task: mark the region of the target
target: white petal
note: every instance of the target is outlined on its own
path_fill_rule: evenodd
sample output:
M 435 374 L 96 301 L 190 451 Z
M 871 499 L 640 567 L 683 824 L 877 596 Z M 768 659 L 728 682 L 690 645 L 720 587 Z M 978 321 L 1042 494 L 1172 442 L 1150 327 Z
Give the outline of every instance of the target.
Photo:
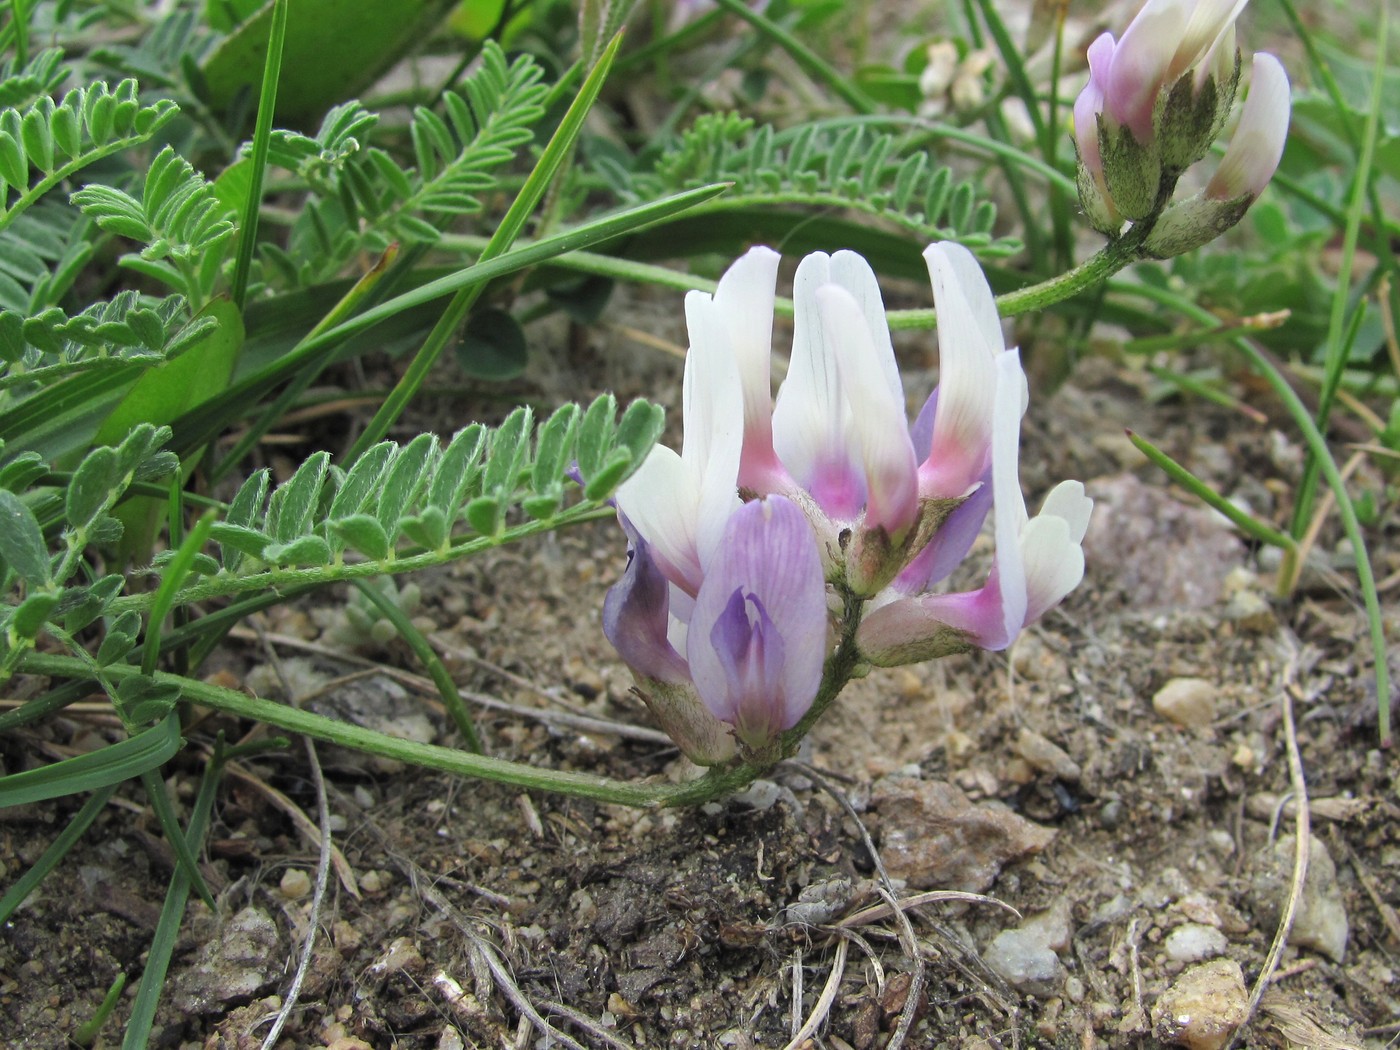
M 1081 546 L 1071 538 L 1069 523 L 1062 518 L 1051 516 L 1038 516 L 1027 524 L 1021 534 L 1021 545 L 1026 576 L 1026 605 L 1025 622 L 1030 623 L 1059 602 L 1082 581 L 1084 571 L 1084 556 Z
M 1055 516 L 1064 519 L 1068 524 L 1071 538 L 1075 544 L 1081 543 L 1087 530 L 1094 501 L 1086 496 L 1082 482 L 1066 480 L 1060 483 L 1046 496 L 1038 516 Z
M 751 249 L 731 266 L 720 279 L 714 300 L 717 313 L 729 337 L 729 344 L 737 362 L 743 393 L 746 430 L 761 426 L 766 434 L 772 405 L 771 376 L 771 346 L 776 280 L 780 255 L 768 247 L 759 246 Z
M 658 445 L 653 448 L 637 472 L 619 487 L 616 497 L 618 507 L 650 546 L 660 568 L 673 583 L 682 584 L 693 593 L 701 583 L 701 569 L 696 540 L 696 524 L 699 501 L 699 488 L 693 472 L 672 449 Z
M 995 354 L 1005 349 L 1003 329 L 990 286 L 980 265 L 970 250 L 954 242 L 936 242 L 925 249 L 924 256 L 932 279 L 936 305 L 940 291 L 954 285 L 960 290 L 989 354 Z
M 1258 196 L 1268 184 L 1278 165 L 1286 141 L 1291 109 L 1290 88 L 1286 73 L 1276 58 L 1266 53 L 1256 53 L 1253 60 L 1249 95 L 1242 110 L 1237 126 L 1219 166 L 1206 189 L 1205 195 L 1216 200 L 1230 200 L 1244 194 Z
M 1027 382 L 1016 350 L 1009 350 L 999 355 L 996 364 L 996 384 L 992 439 L 992 463 L 994 508 L 995 560 L 1001 591 L 1002 606 L 1008 637 L 1014 638 L 1027 621 L 1026 569 L 1021 552 L 1021 533 L 1027 522 L 1027 515 L 1019 479 L 1019 430 L 1027 395 Z
M 686 299 L 687 323 L 691 339 L 683 388 L 685 438 L 683 458 L 699 490 L 696 508 L 695 540 L 701 567 L 705 567 L 718 544 L 728 518 L 738 506 L 737 479 L 743 440 L 742 395 L 738 367 L 714 301 L 702 293 L 690 292 Z
M 938 318 L 939 364 L 938 402 L 923 495 L 941 497 L 960 497 L 984 473 L 991 435 L 997 359 L 1004 345 L 991 292 L 974 257 L 959 245 L 935 244 L 924 252 L 933 285 Z
M 1168 86 L 1203 59 L 1228 28 L 1232 26 L 1248 0 L 1197 0 L 1166 76 Z
M 773 414 L 774 447 L 783 464 L 801 486 L 809 488 L 817 475 L 840 450 L 844 406 L 835 351 L 827 341 L 815 295 L 816 289 L 830 282 L 830 258 L 824 253 L 814 253 L 801 260 L 794 279 L 795 318 L 792 357 L 786 377 L 778 393 Z
M 824 330 L 838 360 L 843 388 L 849 408 L 846 432 L 861 461 L 867 488 L 866 526 L 884 527 L 892 537 L 910 525 L 917 512 L 917 463 L 904 415 L 902 397 L 888 388 L 875 361 L 881 351 L 872 340 L 860 303 L 843 287 L 835 283 L 816 290 Z
M 853 251 L 838 251 L 831 257 L 830 272 L 832 282 L 844 288 L 853 296 L 868 327 L 873 355 L 866 367 L 877 368 L 903 416 L 904 396 L 880 289 L 873 270 L 863 257 Z

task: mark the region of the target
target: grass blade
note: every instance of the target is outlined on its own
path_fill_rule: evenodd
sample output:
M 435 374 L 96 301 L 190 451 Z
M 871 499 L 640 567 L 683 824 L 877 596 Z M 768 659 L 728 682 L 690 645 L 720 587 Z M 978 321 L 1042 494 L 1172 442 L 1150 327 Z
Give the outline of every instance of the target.
M 1316 422 L 1320 430 L 1326 431 L 1332 405 L 1346 364 L 1348 343 L 1344 338 L 1347 305 L 1351 292 L 1351 278 L 1378 136 L 1384 78 L 1389 16 L 1387 5 L 1382 5 L 1378 35 L 1378 48 L 1369 111 L 1363 133 L 1360 156 L 1353 177 L 1351 200 L 1348 206 L 1336 286 L 1330 309 L 1323 383 L 1320 388 Z M 1289 531 L 1297 538 L 1301 538 L 1308 526 L 1315 502 L 1319 462 L 1310 450 L 1297 494 Z M 1364 309 L 1364 303 L 1358 302 L 1356 310 Z
M 289 0 L 274 0 L 269 33 L 267 56 L 258 104 L 251 159 L 251 172 L 240 230 L 232 287 L 232 300 L 240 312 L 245 304 L 253 254 L 256 244 L 263 186 L 266 171 L 286 34 Z
M 150 1032 L 188 899 L 191 884 L 184 868 L 177 868 L 170 881 L 166 897 L 148 953 L 146 965 L 123 1039 L 123 1050 L 143 1050 L 148 1045 Z M 191 813 L 188 832 L 180 838 L 185 852 L 191 855 L 202 841 L 207 829 L 224 760 L 221 740 L 214 756 L 207 765 Z
M 156 726 L 100 750 L 66 759 L 35 769 L 0 777 L 0 808 L 49 799 L 110 786 L 157 769 L 180 749 L 181 742 L 178 719 L 172 714 Z

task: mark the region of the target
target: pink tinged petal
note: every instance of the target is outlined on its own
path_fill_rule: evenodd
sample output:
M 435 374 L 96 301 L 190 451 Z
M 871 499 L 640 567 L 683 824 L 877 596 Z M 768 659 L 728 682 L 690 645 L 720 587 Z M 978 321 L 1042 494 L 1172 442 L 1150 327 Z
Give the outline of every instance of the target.
M 701 292 L 690 292 L 686 298 L 687 324 L 691 340 L 683 386 L 683 403 L 685 442 L 682 457 L 693 476 L 697 490 L 695 540 L 701 570 L 705 569 L 718 544 L 726 523 L 739 504 L 737 481 L 743 441 L 742 391 L 738 367 L 726 331 L 713 301 Z
M 856 640 L 862 655 L 878 666 L 894 666 L 945 656 L 974 646 L 991 650 L 1005 649 L 1014 636 L 1007 632 L 998 580 L 994 571 L 986 585 L 977 591 L 901 598 L 883 605 L 867 614 L 857 631 Z
M 660 569 L 669 580 L 693 593 L 699 588 L 702 574 L 696 539 L 696 528 L 699 505 L 699 487 L 693 472 L 676 452 L 659 444 L 654 447 L 635 474 L 620 486 L 616 495 L 617 508 L 631 523 L 641 538 L 650 545 L 652 554 Z
M 835 350 L 849 410 L 847 434 L 861 462 L 866 481 L 867 496 L 864 524 L 867 528 L 883 528 L 890 537 L 901 534 L 914 520 L 918 512 L 917 465 L 905 418 L 902 394 L 890 388 L 878 363 L 881 352 L 874 343 L 860 304 L 845 287 L 834 284 L 816 290 L 823 328 Z M 884 334 L 884 355 L 893 363 L 887 329 Z
M 1217 87 L 1229 81 L 1234 72 L 1236 53 L 1236 32 L 1233 23 L 1225 28 L 1196 66 L 1193 76 L 1193 89 L 1198 92 L 1203 86 L 1207 77 L 1214 76 Z
M 996 357 L 1005 345 L 990 288 L 973 255 L 960 245 L 941 243 L 930 246 L 924 253 L 932 281 L 939 322 L 940 371 L 938 410 L 934 417 L 929 456 L 919 469 L 919 492 L 926 498 L 955 498 L 964 495 L 986 469 L 990 445 Z
M 759 246 L 751 249 L 731 266 L 720 279 L 714 298 L 715 312 L 729 336 L 729 344 L 737 364 L 742 391 L 744 433 L 739 478 L 739 485 L 765 493 L 782 484 L 785 475 L 773 449 L 772 434 L 771 346 L 776 281 L 780 255 L 770 248 Z
M 716 717 L 745 731 L 751 746 L 761 746 L 773 733 L 793 727 L 809 707 L 820 684 L 827 645 L 827 618 L 824 577 L 814 535 L 803 512 L 786 497 L 775 496 L 745 504 L 731 519 L 718 554 L 697 596 L 690 624 L 687 648 L 691 672 L 701 698 Z
M 1249 93 L 1236 128 L 1220 164 L 1205 191 L 1205 197 L 1217 200 L 1231 200 L 1244 195 L 1256 198 L 1267 185 L 1278 165 L 1286 141 L 1291 108 L 1289 83 L 1283 67 L 1271 54 L 1259 53 L 1254 55 Z
M 1089 81 L 1076 100 L 1073 112 L 1075 138 L 1081 160 L 1093 176 L 1097 185 L 1103 180 L 1097 117 L 1104 112 L 1105 86 L 1115 47 L 1115 40 L 1111 33 L 1105 32 L 1094 40 L 1087 52 L 1090 75 Z
M 604 634 L 637 676 L 663 682 L 680 683 L 689 681 L 687 664 L 668 639 L 670 585 L 651 555 L 649 545 L 640 537 L 624 515 L 620 521 L 629 538 L 628 564 L 623 576 L 607 593 L 603 613 Z
M 845 431 L 847 406 L 842 390 L 836 349 L 825 330 L 815 293 L 818 288 L 831 282 L 831 259 L 825 253 L 814 253 L 801 260 L 794 279 L 794 334 L 792 355 L 788 373 L 778 393 L 773 414 L 773 438 L 778 457 L 797 484 L 808 491 L 829 518 L 854 520 L 865 500 L 864 478 L 858 462 L 847 446 Z
M 1118 124 L 1128 127 L 1140 143 L 1149 143 L 1153 134 L 1153 112 L 1157 98 L 1188 21 L 1188 0 L 1149 0 L 1125 31 L 1114 52 L 1105 84 L 1105 105 L 1108 112 Z
M 1248 0 L 1197 0 L 1167 71 L 1165 81 L 1168 85 L 1201 62 L 1232 26 Z

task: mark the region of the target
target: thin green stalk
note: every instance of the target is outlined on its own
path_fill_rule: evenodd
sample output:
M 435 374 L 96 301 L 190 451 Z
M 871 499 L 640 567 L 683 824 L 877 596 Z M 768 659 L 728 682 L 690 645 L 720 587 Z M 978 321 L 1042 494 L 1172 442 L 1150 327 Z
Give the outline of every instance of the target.
M 210 484 L 216 483 L 228 474 L 261 441 L 263 437 L 321 374 L 328 361 L 320 360 L 301 370 L 273 402 L 247 430 L 224 457 L 209 471 Z M 388 271 L 399 253 L 397 244 L 390 246 L 307 335 L 314 338 L 333 328 L 351 316 L 365 301 Z
M 567 508 L 550 519 L 525 521 L 511 526 L 499 536 L 476 536 L 444 550 L 397 556 L 391 561 L 378 562 L 368 561 L 315 567 L 272 569 L 242 576 L 204 578 L 180 590 L 173 599 L 176 604 L 191 604 L 215 598 L 241 596 L 270 589 L 285 594 L 288 589 L 351 581 L 385 573 L 400 574 L 447 563 L 533 535 L 554 531 L 562 527 L 612 516 L 612 509 L 588 502 Z M 149 611 L 155 596 L 148 594 L 127 594 L 115 598 L 107 609 L 107 615 L 114 616 L 129 610 Z
M 79 1047 L 90 1047 L 95 1043 L 102 1028 L 110 1017 L 119 1003 L 127 981 L 125 972 L 118 974 L 98 1008 L 90 1019 L 74 1030 L 71 1041 Z
M 11 0 L 12 23 L 14 38 L 15 60 L 16 68 L 22 69 L 28 62 L 28 14 L 24 0 Z
M 359 313 L 315 337 L 307 337 L 272 364 L 240 380 L 223 393 L 173 422 L 176 450 L 205 444 L 221 431 L 231 412 L 240 414 L 248 402 L 261 396 L 266 390 L 326 354 L 334 353 L 346 339 L 416 306 L 433 301 L 465 287 L 479 286 L 578 249 L 586 248 L 641 229 L 724 192 L 732 184 L 720 183 L 689 190 L 587 222 L 539 241 L 520 246 L 490 261 L 480 261 L 439 279 L 431 281 Z M 0 430 L 6 430 L 10 420 L 0 420 Z
M 1324 381 L 1320 388 L 1316 418 L 1319 429 L 1327 429 L 1332 404 L 1346 363 L 1347 347 L 1342 337 L 1351 290 L 1351 279 L 1363 210 L 1370 181 L 1379 126 L 1389 18 L 1387 9 L 1383 4 L 1377 43 L 1377 56 L 1368 116 L 1363 134 L 1361 154 L 1353 176 L 1352 196 L 1348 208 L 1336 285 L 1329 316 Z M 1319 465 L 1316 456 L 1309 454 L 1298 490 L 1289 532 L 1301 539 L 1307 528 L 1314 508 Z
M 153 811 L 162 827 L 175 855 L 177 873 L 183 873 L 199 896 L 212 910 L 216 908 L 214 899 L 199 870 L 197 857 L 179 823 L 165 783 L 158 771 L 152 770 L 142 774 L 140 778 Z M 177 681 L 191 681 L 172 674 L 171 678 Z M 120 679 L 121 675 L 111 674 L 112 679 Z M 137 673 L 136 669 L 130 668 L 132 674 Z
M 1132 444 L 1173 480 L 1210 507 L 1223 515 L 1246 534 L 1264 543 L 1277 547 L 1284 552 L 1287 564 L 1280 576 L 1291 576 L 1291 562 L 1296 559 L 1298 549 L 1296 541 L 1289 535 L 1271 527 L 1245 512 L 1156 446 L 1129 429 L 1127 435 Z
M 150 608 L 141 667 L 143 673 L 149 675 L 155 671 L 160 655 L 160 641 L 164 620 L 175 604 L 179 588 L 193 565 L 195 555 L 200 552 L 208 538 L 216 517 L 215 512 L 211 510 L 205 512 L 179 548 L 173 560 L 166 567 Z
M 1144 258 L 1139 249 L 1149 233 L 1149 224 L 1144 222 L 1132 227 L 1123 237 L 1111 242 L 1089 259 L 1062 274 L 1021 289 L 998 296 L 995 300 L 999 315 L 1004 318 L 1044 309 L 1071 297 L 1102 282 L 1127 266 Z M 931 309 L 912 309 L 888 312 L 888 319 L 891 330 L 916 330 L 936 327 L 936 313 Z
M 1349 108 L 1330 67 L 1317 48 L 1312 34 L 1297 12 L 1292 0 L 1279 0 L 1286 16 L 1303 46 L 1315 76 L 1321 82 L 1333 105 L 1334 113 L 1351 148 L 1358 152 L 1363 146 Z M 1368 180 L 1368 194 L 1375 229 L 1371 231 L 1378 256 L 1384 257 L 1388 251 L 1382 230 L 1386 224 L 1378 188 L 1373 181 Z M 1382 5 L 1380 53 L 1384 55 L 1384 36 L 1389 9 Z M 1376 108 L 1372 100 L 1372 112 Z
M 587 774 L 534 767 L 450 748 L 400 739 L 295 708 L 206 683 L 158 672 L 156 682 L 178 684 L 187 700 L 325 742 L 451 774 L 487 779 L 523 788 L 546 790 L 606 802 L 645 807 L 679 804 L 672 800 L 691 801 L 698 791 L 705 798 L 715 798 L 729 787 L 700 789 L 692 785 L 633 784 Z M 86 663 L 71 657 L 30 654 L 23 665 L 27 673 L 88 677 L 90 673 Z M 758 776 L 759 770 L 728 771 L 725 776 L 707 780 L 710 785 L 744 784 Z M 116 680 L 138 673 L 136 668 L 120 665 L 105 670 Z
M 743 0 L 717 0 L 718 5 L 747 22 L 784 49 L 806 73 L 828 88 L 858 113 L 869 114 L 877 111 L 876 103 L 832 66 L 781 26 L 750 6 Z
M 240 312 L 244 308 L 258 229 L 263 184 L 267 166 L 287 24 L 289 0 L 274 0 L 270 24 L 268 47 L 260 93 L 251 154 L 252 171 L 240 227 L 238 247 L 232 284 L 232 300 Z
M 412 621 L 389 597 L 382 593 L 366 580 L 356 580 L 355 585 L 360 594 L 373 604 L 393 626 L 427 670 L 435 684 L 445 707 L 465 740 L 470 751 L 479 754 L 485 752 L 473 718 L 444 663 Z
M 528 178 L 493 234 L 478 263 L 488 262 L 505 254 L 520 234 L 567 158 L 608 74 L 621 42 L 621 34 L 614 37 L 587 78 Z M 457 291 L 398 383 L 349 450 L 343 465 L 348 468 L 371 446 L 381 440 L 426 379 L 429 372 L 454 337 L 484 288 L 483 284 L 477 283 Z

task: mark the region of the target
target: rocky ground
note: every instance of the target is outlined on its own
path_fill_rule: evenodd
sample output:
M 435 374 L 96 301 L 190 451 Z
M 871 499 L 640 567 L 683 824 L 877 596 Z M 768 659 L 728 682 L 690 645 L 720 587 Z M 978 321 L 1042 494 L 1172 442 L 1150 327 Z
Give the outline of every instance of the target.
M 323 906 L 313 915 L 317 806 L 313 769 L 302 743 L 229 770 L 204 858 L 219 910 L 195 903 L 182 930 L 154 1047 L 259 1047 L 311 930 L 316 934 L 309 971 L 280 1046 L 334 1048 L 879 1048 L 900 1034 L 906 1047 L 1223 1047 L 1384 1047 L 1400 1033 L 1397 758 L 1377 749 L 1369 651 L 1345 551 L 1326 527 L 1300 594 L 1283 604 L 1269 594 L 1273 563 L 1144 464 L 1122 435 L 1131 424 L 1262 515 L 1280 515 L 1301 461 L 1287 430 L 1197 403 L 1154 402 L 1149 378 L 1107 349 L 1053 397 L 1034 398 L 1024 443 L 1025 485 L 1033 497 L 1062 477 L 1084 478 L 1097 502 L 1084 586 L 1004 655 L 983 654 L 872 675 L 854 684 L 812 735 L 810 752 L 741 798 L 691 811 L 643 812 L 462 781 L 320 746 L 336 858 Z M 623 567 L 623 537 L 607 522 L 416 578 L 405 599 L 472 697 L 493 754 L 631 779 L 694 775 L 656 735 L 598 625 L 603 592 Z M 139 976 L 172 863 L 138 787 L 119 791 L 83 843 L 0 934 L 0 1033 L 13 1048 L 63 1047 L 120 972 Z M 402 644 L 346 612 L 349 595 L 332 591 L 283 609 L 235 636 L 210 672 L 223 682 L 421 739 L 452 741 L 433 689 Z M 540 353 L 523 394 L 546 403 L 586 386 L 678 402 L 679 362 L 599 330 L 568 353 Z M 75 806 L 67 802 L 0 812 L 0 881 L 8 885 L 49 844 Z M 114 734 L 97 702 L 0 744 L 8 770 Z M 253 727 L 195 713 L 169 782 L 189 802 L 215 730 L 240 738 Z M 1393 638 L 1400 553 L 1394 520 L 1369 534 Z M 413 424 L 447 429 L 498 408 L 441 400 Z M 929 338 L 901 347 L 912 396 L 928 383 Z M 905 922 L 885 903 L 867 832 L 904 907 Z M 1297 897 L 1287 947 L 1270 957 L 1290 893 Z M 1308 878 L 1294 885 L 1303 827 Z M 1251 993 L 1269 975 L 1247 1028 Z

